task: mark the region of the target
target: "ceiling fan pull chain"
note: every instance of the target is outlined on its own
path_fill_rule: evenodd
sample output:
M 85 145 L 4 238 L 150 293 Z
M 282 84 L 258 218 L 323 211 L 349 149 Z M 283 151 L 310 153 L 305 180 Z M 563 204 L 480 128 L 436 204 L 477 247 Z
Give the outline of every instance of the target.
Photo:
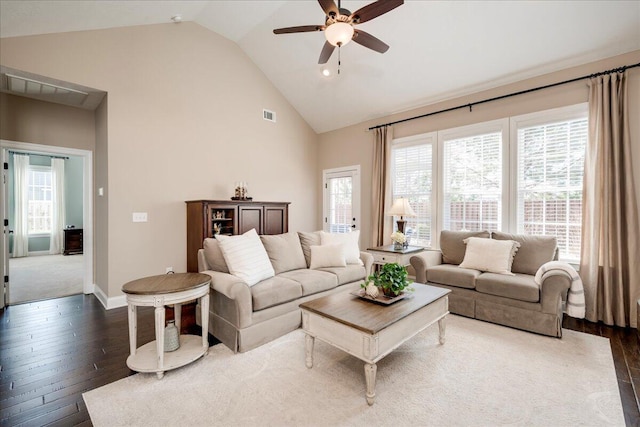
M 341 52 L 341 48 L 342 47 L 338 46 L 338 68 L 337 72 L 338 76 L 340 74 L 341 58 L 340 54 Z

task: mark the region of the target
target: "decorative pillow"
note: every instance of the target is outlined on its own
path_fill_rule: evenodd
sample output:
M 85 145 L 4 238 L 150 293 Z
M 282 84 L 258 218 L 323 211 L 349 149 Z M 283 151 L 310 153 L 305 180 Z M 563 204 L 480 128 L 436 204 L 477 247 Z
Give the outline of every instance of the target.
M 203 243 L 204 255 L 207 263 L 212 270 L 227 273 L 229 273 L 229 270 L 223 255 L 220 248 L 219 243 L 216 239 L 212 238 L 206 238 Z
M 252 286 L 263 280 L 274 276 L 275 273 L 265 249 L 255 229 L 251 229 L 242 235 L 238 236 L 227 236 L 219 235 L 216 237 L 219 242 L 220 248 L 231 274 L 242 280 L 250 286 Z
M 345 257 L 344 244 L 335 244 L 333 245 L 319 245 L 321 246 L 314 245 L 310 247 L 311 255 L 310 269 L 315 269 L 329 267 L 346 267 L 347 263 Z
M 541 266 L 547 262 L 557 259 L 557 239 L 553 236 L 538 236 L 519 234 L 513 234 L 498 232 L 492 232 L 492 238 L 496 240 L 512 240 L 520 243 L 520 247 L 514 258 L 512 272 L 534 275 Z
M 276 274 L 296 269 L 303 269 L 307 267 L 300 241 L 297 234 L 291 233 L 276 235 L 261 235 L 260 238 L 268 255 L 272 265 Z
M 511 272 L 511 268 L 515 254 L 521 244 L 511 240 L 497 240 L 474 237 L 470 237 L 464 240 L 467 246 L 464 258 L 459 267 L 508 275 L 515 275 Z
M 317 232 L 298 232 L 298 236 L 300 240 L 307 267 L 310 267 L 311 255 L 310 246 L 315 245 L 321 245 L 320 232 L 316 231 Z
M 443 230 L 440 235 L 440 239 L 439 243 L 442 254 L 442 261 L 446 264 L 460 264 L 464 259 L 466 248 L 464 241 L 464 239 L 471 237 L 489 238 L 491 234 L 487 231 L 480 231 L 472 232 Z
M 358 230 L 346 233 L 327 233 L 323 231 L 320 232 L 321 245 L 328 245 L 343 244 L 345 257 L 347 264 L 357 264 L 362 265 L 360 258 L 359 239 L 360 231 Z

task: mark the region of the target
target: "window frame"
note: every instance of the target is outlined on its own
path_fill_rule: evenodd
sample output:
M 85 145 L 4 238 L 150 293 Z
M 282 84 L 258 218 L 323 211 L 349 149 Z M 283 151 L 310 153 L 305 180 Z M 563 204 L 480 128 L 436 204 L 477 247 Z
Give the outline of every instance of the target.
M 48 173 L 52 175 L 52 170 L 51 166 L 41 165 L 31 165 L 31 163 L 28 167 L 29 179 L 31 178 L 31 171 L 40 172 L 44 172 Z M 27 231 L 29 238 L 34 238 L 47 237 L 51 236 L 52 229 L 47 232 L 40 232 L 34 233 L 30 232 L 28 227 Z M 27 201 L 32 201 L 29 197 Z M 53 181 L 53 175 L 50 179 Z M 31 186 L 30 181 L 29 181 L 28 185 Z M 53 203 L 53 200 L 50 202 Z

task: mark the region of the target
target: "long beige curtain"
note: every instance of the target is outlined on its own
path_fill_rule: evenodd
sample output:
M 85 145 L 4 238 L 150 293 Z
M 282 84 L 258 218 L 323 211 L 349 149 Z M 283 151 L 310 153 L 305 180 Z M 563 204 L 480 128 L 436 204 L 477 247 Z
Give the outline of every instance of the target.
M 583 196 L 582 241 L 580 274 L 585 286 L 586 308 L 586 318 L 591 321 L 602 321 L 608 325 L 637 327 L 636 302 L 640 295 L 640 238 L 638 212 L 631 162 L 631 143 L 630 138 L 626 71 L 591 78 L 589 85 L 589 136 L 585 164 Z
M 386 224 L 385 211 L 388 204 L 388 192 L 390 153 L 390 145 L 392 138 L 392 128 L 388 126 L 374 129 L 375 134 L 373 160 L 372 183 L 372 234 L 371 239 L 373 246 L 380 246 L 384 244 L 385 237 L 389 228 Z

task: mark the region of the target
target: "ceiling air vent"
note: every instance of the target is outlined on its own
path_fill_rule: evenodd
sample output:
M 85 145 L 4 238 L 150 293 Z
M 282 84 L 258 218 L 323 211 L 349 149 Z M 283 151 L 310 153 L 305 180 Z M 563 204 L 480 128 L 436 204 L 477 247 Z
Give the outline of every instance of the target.
M 263 110 L 263 119 L 269 121 L 276 123 L 276 113 L 272 111 L 264 109 Z

